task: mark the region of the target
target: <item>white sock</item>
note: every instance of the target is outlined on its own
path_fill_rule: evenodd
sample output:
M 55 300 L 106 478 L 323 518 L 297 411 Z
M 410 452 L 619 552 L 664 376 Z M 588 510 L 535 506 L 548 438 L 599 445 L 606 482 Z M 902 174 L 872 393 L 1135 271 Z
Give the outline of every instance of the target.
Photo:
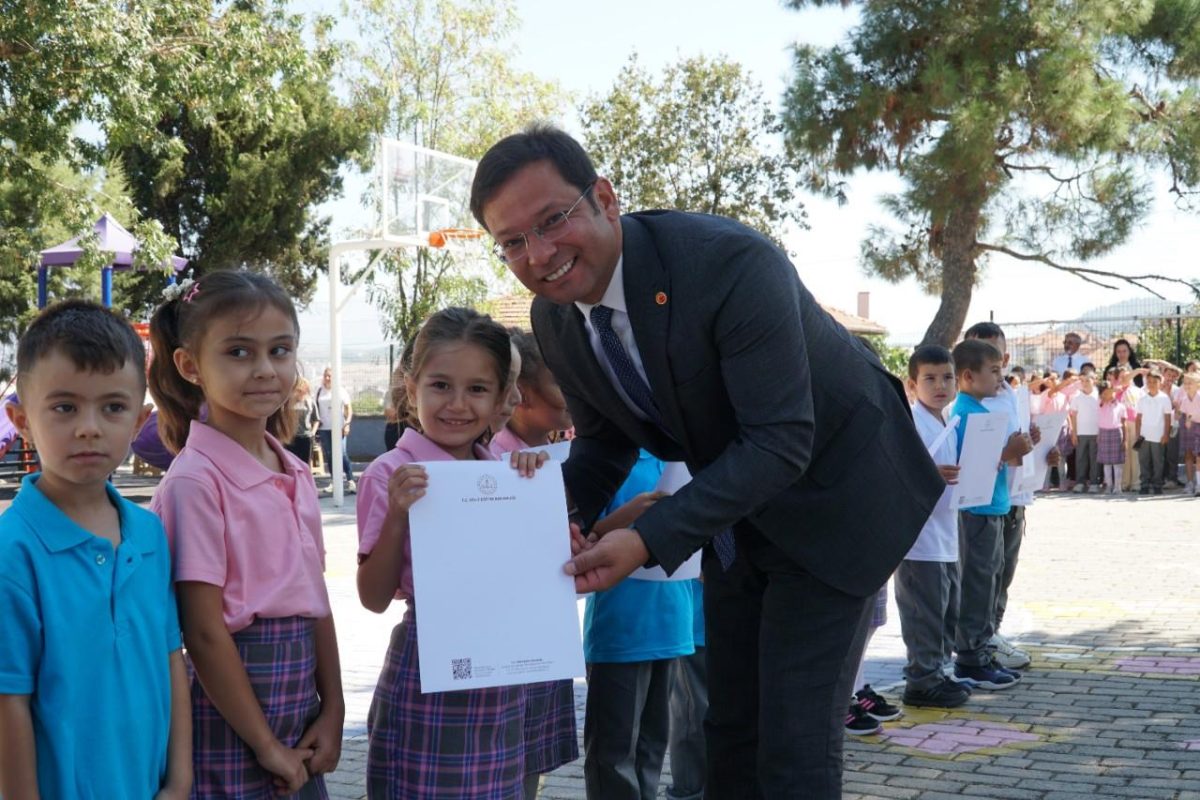
M 1112 467 L 1114 476 L 1113 487 L 1114 493 L 1121 491 L 1124 468 L 1122 464 L 1114 464 Z
M 1114 484 L 1113 480 L 1114 474 L 1113 464 L 1104 464 L 1104 480 L 1108 487 L 1110 492 L 1112 491 Z

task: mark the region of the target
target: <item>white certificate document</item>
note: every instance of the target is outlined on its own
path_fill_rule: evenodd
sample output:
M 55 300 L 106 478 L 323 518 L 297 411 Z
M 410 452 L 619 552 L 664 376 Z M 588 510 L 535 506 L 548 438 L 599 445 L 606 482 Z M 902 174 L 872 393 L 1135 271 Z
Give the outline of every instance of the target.
M 1044 485 L 1048 468 L 1046 458 L 1049 451 L 1057 445 L 1058 438 L 1067 417 L 1067 411 L 1034 416 L 1033 422 L 1038 426 L 1041 438 L 1027 458 L 1033 458 L 1033 472 L 1025 474 L 1017 484 L 1017 491 L 1021 493 L 1040 490 Z
M 1029 432 L 1031 423 L 1030 393 L 1028 386 L 1022 385 L 1016 389 L 1016 395 L 1018 410 L 1018 429 L 1024 432 Z M 1014 469 L 1010 468 L 1011 473 L 1009 482 L 1010 492 L 1014 487 L 1018 487 L 1027 479 L 1032 479 L 1036 472 L 1036 465 L 1033 450 L 1023 457 L 1021 467 Z
M 700 578 L 702 551 L 698 550 L 669 576 L 662 567 L 655 566 L 650 568 L 642 567 L 633 571 L 628 577 L 637 580 L 662 581 L 678 581 Z M 692 477 L 684 462 L 665 462 L 663 472 L 656 486 L 656 490 L 672 494 L 690 482 Z
M 559 463 L 549 461 L 531 478 L 521 478 L 506 462 L 469 460 L 422 463 L 430 478 L 427 492 L 409 511 L 415 603 L 419 611 L 419 656 L 422 693 L 531 683 L 584 676 L 585 671 L 574 582 L 561 568 L 571 557 L 563 480 Z
M 570 446 L 570 441 L 568 440 L 535 447 L 524 448 L 519 452 L 543 452 L 547 453 L 549 459 L 558 462 L 565 462 L 569 454 Z M 511 453 L 505 453 L 503 459 L 507 460 Z
M 963 443 L 959 459 L 960 470 L 957 483 L 953 487 L 950 503 L 952 510 L 990 505 L 993 496 L 1001 454 L 1007 435 L 1008 415 L 1000 412 L 970 414 L 967 418 L 961 434 Z

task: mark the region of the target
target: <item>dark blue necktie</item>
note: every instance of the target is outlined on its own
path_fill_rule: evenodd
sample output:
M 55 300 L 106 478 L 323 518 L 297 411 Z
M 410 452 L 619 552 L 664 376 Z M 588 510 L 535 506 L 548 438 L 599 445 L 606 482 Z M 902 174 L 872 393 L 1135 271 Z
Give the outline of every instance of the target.
M 611 324 L 613 309 L 602 305 L 594 305 L 590 312 L 590 320 L 599 338 L 607 360 L 624 392 L 652 423 L 665 432 L 659 411 L 648 386 L 638 373 L 632 361 Z M 712 538 L 714 549 L 724 570 L 728 570 L 736 554 L 732 531 L 725 531 Z
M 638 373 L 632 361 L 611 324 L 613 309 L 597 304 L 590 311 L 591 322 L 598 335 L 605 355 L 624 392 L 651 422 L 661 429 L 663 428 L 661 417 L 648 386 Z

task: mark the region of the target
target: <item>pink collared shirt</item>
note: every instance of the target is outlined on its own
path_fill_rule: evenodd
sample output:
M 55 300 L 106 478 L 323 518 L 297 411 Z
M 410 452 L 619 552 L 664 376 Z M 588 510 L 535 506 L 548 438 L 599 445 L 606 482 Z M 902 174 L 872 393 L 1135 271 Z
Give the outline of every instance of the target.
M 1122 403 L 1114 400 L 1114 402 L 1105 404 L 1100 404 L 1098 412 L 1098 429 L 1103 430 L 1122 429 L 1125 418 L 1125 409 Z
M 1196 424 L 1200 424 L 1200 393 L 1197 393 L 1193 398 L 1189 398 L 1185 392 L 1177 401 L 1177 406 L 1185 422 L 1190 422 L 1189 427 Z
M 489 449 L 497 459 L 502 458 L 505 454 L 530 448 L 530 445 L 525 442 L 516 435 L 510 428 L 506 426 L 494 436 L 489 444 Z
M 307 466 L 267 433 L 267 440 L 285 468 L 283 474 L 270 471 L 234 440 L 203 423 L 192 421 L 185 449 L 180 451 L 154 494 L 150 508 L 161 517 L 170 543 L 175 581 L 195 581 L 223 587 L 223 618 L 230 632 L 238 632 L 259 618 L 298 616 L 320 619 L 332 614 L 324 577 L 324 551 L 320 510 L 313 478 Z
M 388 506 L 388 483 L 392 474 L 401 467 L 409 463 L 454 460 L 454 457 L 413 428 L 407 428 L 394 448 L 376 458 L 362 474 L 358 483 L 357 515 L 360 558 L 369 556 L 380 538 Z M 406 520 L 401 531 L 403 555 L 401 561 L 396 599 L 407 600 L 413 599 L 412 557 L 410 536 Z M 475 448 L 475 457 L 480 460 L 497 460 L 488 448 L 477 444 Z

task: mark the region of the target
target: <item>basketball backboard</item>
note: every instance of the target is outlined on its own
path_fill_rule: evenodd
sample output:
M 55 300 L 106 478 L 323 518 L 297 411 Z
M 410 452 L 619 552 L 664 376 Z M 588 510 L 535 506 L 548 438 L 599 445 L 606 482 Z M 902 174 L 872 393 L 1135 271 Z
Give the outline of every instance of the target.
M 377 157 L 377 172 L 381 190 L 381 228 L 384 238 L 408 245 L 459 248 L 478 246 L 482 234 L 469 210 L 470 189 L 476 166 L 474 161 L 394 139 L 383 139 Z

